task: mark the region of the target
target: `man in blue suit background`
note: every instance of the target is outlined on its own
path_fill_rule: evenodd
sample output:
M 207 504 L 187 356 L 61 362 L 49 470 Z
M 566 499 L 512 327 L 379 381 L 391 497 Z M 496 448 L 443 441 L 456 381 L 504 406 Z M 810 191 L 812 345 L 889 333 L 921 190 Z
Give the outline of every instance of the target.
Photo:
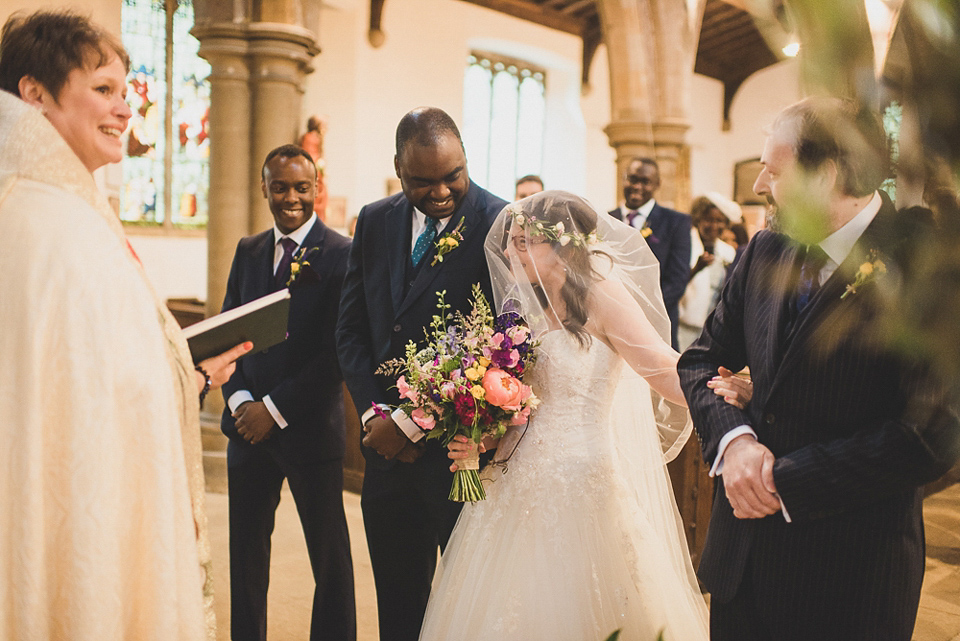
M 335 346 L 335 330 L 350 241 L 324 225 L 313 212 L 317 175 L 312 158 L 300 147 L 286 144 L 268 153 L 262 169 L 262 189 L 275 221 L 274 228 L 242 239 L 237 246 L 222 310 L 226 311 L 289 285 L 291 296 L 287 341 L 241 360 L 223 391 L 227 406 L 222 416 L 221 429 L 229 437 L 228 460 L 231 584 L 231 626 L 233 641 L 263 641 L 266 637 L 266 612 L 272 530 L 283 481 L 286 477 L 300 516 L 316 584 L 310 639 L 354 641 L 356 634 L 353 570 L 342 494 L 345 441 L 342 382 Z
M 678 349 L 678 328 L 679 302 L 684 293 L 690 277 L 691 241 L 691 219 L 689 215 L 663 207 L 653 198 L 661 183 L 659 169 L 655 160 L 650 158 L 634 157 L 627 166 L 623 183 L 624 204 L 608 213 L 613 216 L 640 230 L 660 264 L 660 283 L 665 306 L 671 322 L 672 342 L 674 349 Z
M 483 245 L 492 221 L 507 203 L 470 181 L 460 134 L 452 118 L 437 108 L 418 108 L 403 116 L 397 128 L 395 168 L 404 192 L 364 206 L 359 215 L 344 287 L 337 335 L 338 351 L 346 382 L 364 426 L 363 450 L 366 463 L 361 505 L 377 592 L 380 636 L 381 640 L 417 641 L 439 550 L 445 547 L 462 505 L 447 500 L 452 478 L 445 449 L 433 441 L 425 445 L 421 429 L 399 412 L 388 418 L 376 415 L 374 404 L 387 410 L 400 401 L 392 378 L 374 373 L 383 362 L 403 356 L 407 341 L 422 343 L 433 315 L 437 314 L 437 292 L 443 291 L 451 312 L 470 309 L 472 285 L 479 283 L 493 302 Z M 456 229 L 463 235 L 459 245 L 438 261 L 435 242 Z

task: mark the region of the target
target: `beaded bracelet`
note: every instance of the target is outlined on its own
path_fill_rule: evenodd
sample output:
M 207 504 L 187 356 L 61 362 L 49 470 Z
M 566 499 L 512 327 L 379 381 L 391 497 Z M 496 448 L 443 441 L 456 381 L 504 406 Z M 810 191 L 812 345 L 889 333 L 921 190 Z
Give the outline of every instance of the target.
M 195 370 L 200 373 L 204 377 L 205 383 L 203 388 L 199 394 L 199 400 L 201 407 L 203 403 L 206 396 L 210 390 L 212 385 L 212 380 L 210 376 L 200 365 L 196 365 Z

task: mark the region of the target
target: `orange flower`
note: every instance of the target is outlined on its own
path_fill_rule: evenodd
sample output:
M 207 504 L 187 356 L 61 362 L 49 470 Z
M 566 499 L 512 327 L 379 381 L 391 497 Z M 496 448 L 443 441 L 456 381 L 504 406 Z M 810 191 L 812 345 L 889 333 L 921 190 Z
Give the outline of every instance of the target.
M 519 411 L 523 403 L 531 395 L 531 389 L 509 374 L 497 368 L 490 368 L 484 375 L 482 383 L 485 393 L 485 400 L 494 406 L 514 412 Z

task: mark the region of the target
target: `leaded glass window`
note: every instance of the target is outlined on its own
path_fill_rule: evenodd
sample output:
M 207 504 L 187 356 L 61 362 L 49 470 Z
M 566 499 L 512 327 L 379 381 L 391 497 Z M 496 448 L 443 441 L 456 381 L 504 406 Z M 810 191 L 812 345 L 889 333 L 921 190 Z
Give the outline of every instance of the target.
M 462 135 L 464 140 L 471 178 L 494 193 L 512 201 L 516 179 L 527 174 L 540 174 L 542 170 L 544 137 L 545 101 L 545 71 L 527 63 L 489 54 L 474 52 L 468 57 L 464 86 L 464 122 Z
M 122 37 L 131 57 L 132 67 L 128 82 L 128 98 L 134 113 L 129 129 L 126 154 L 122 165 L 123 183 L 120 189 L 120 218 L 126 222 L 162 226 L 166 228 L 204 226 L 207 220 L 207 193 L 209 181 L 209 142 L 208 138 L 209 96 L 209 65 L 196 54 L 200 43 L 188 33 L 194 22 L 192 0 L 124 0 L 122 11 Z

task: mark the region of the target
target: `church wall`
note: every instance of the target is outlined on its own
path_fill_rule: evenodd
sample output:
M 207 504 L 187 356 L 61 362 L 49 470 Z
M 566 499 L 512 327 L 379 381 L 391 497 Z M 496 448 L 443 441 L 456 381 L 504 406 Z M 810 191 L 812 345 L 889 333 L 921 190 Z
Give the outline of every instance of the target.
M 764 129 L 782 108 L 800 99 L 797 60 L 789 59 L 754 74 L 740 88 L 733 100 L 730 115 L 730 130 L 722 131 L 723 84 L 715 79 L 695 74 L 691 87 L 690 114 L 691 126 L 687 138 L 691 152 L 691 193 L 694 198 L 708 191 L 715 191 L 732 198 L 734 187 L 734 166 L 738 161 L 760 157 L 765 138 Z
M 548 99 L 543 177 L 548 188 L 562 188 L 584 195 L 601 211 L 616 206 L 620 186 L 614 168 L 615 155 L 603 130 L 610 120 L 608 59 L 602 45 L 595 55 L 590 76 L 591 88 L 583 95 L 580 89 L 580 39 L 464 2 L 445 0 L 387 0 L 383 16 L 384 44 L 376 49 L 367 42 L 368 10 L 367 0 L 327 0 L 316 30 L 322 52 L 313 62 L 315 71 L 306 79 L 301 128 L 310 114 L 325 114 L 330 122 L 325 146 L 329 195 L 346 199 L 344 225 L 365 204 L 386 195 L 387 181 L 393 178 L 394 131 L 400 116 L 418 105 L 435 105 L 448 111 L 458 123 L 462 123 L 463 77 L 468 52 L 474 48 L 530 61 L 546 69 Z M 722 86 L 711 78 L 693 76 L 690 118 L 691 181 L 693 196 L 712 190 L 732 195 L 734 162 L 759 156 L 764 138 L 761 129 L 781 107 L 798 99 L 796 61 L 786 61 L 752 76 L 740 89 L 732 105 L 730 131 L 721 131 Z M 201 236 L 145 234 L 131 227 L 128 232 L 160 297 L 206 297 L 206 242 Z M 87 0 L 79 9 L 118 33 L 120 22 L 119 0 Z M 19 9 L 31 10 L 48 5 L 36 0 L 0 0 L 0 20 Z
M 602 131 L 609 118 L 609 97 L 605 59 L 601 51 L 595 58 L 590 94 L 580 98 L 580 71 L 581 41 L 576 37 L 469 4 L 444 0 L 410 0 L 386 3 L 382 25 L 387 37 L 382 47 L 374 48 L 367 41 L 367 3 L 342 0 L 322 12 L 319 33 L 322 52 L 315 61 L 316 72 L 307 79 L 303 121 L 312 113 L 327 114 L 330 125 L 325 146 L 329 194 L 346 198 L 347 220 L 363 205 L 386 195 L 387 181 L 395 177 L 393 163 L 395 126 L 404 113 L 417 106 L 430 105 L 443 108 L 461 125 L 463 109 L 463 78 L 468 53 L 474 49 L 519 58 L 547 69 L 547 112 L 543 178 L 548 188 L 564 188 L 587 196 L 600 207 L 607 206 L 614 193 L 613 176 L 608 177 L 614 156 Z

